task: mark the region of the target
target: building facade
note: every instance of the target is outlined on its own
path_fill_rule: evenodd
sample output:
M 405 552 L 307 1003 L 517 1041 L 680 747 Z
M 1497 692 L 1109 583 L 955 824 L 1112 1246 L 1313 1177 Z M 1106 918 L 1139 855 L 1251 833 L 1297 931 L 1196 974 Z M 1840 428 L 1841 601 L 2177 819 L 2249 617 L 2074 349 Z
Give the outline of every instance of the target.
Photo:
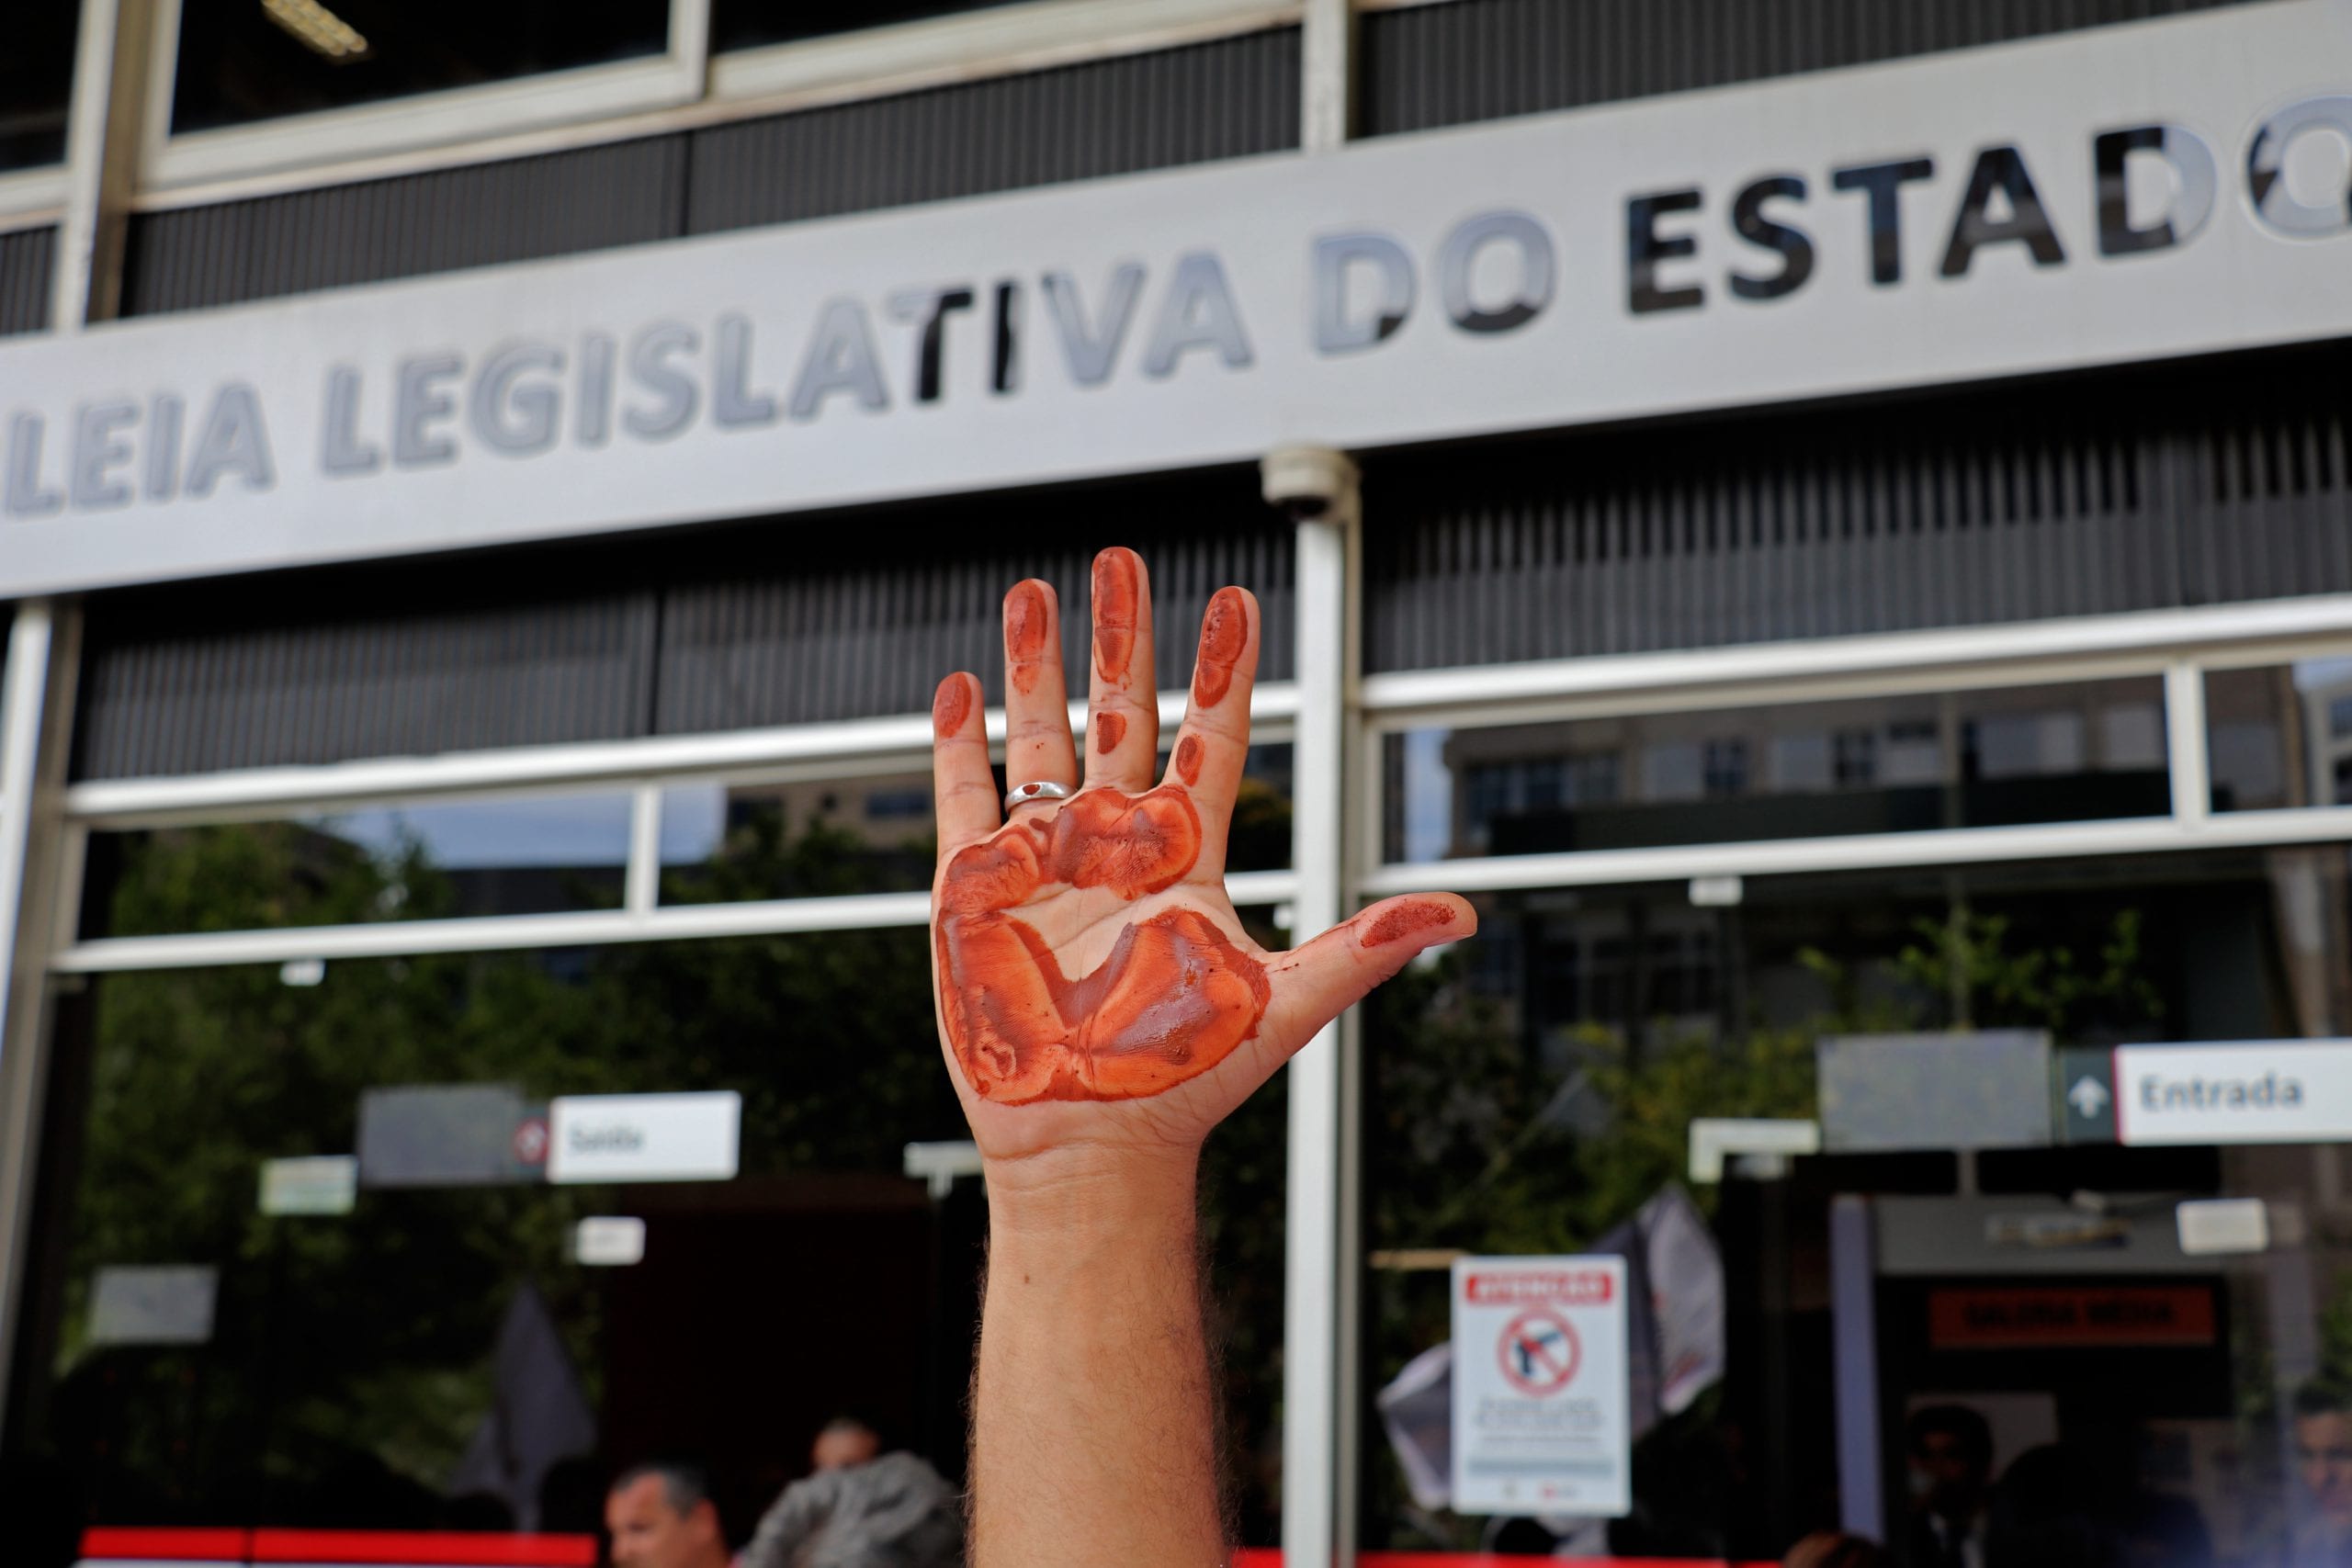
M 854 1410 L 957 1473 L 984 1215 L 924 992 L 930 689 L 946 670 L 994 672 L 1001 590 L 1043 575 L 1078 615 L 1093 548 L 1138 547 L 1171 627 L 1229 581 L 1257 591 L 1266 627 L 1232 890 L 1253 933 L 1282 946 L 1394 892 L 1464 891 L 1483 928 L 1314 1044 L 1212 1144 L 1205 1190 L 1240 1545 L 1296 1564 L 1529 1549 L 1634 1560 L 1771 1561 L 1826 1528 L 1883 1540 L 1905 1562 L 1975 1562 L 2064 1525 L 2168 1562 L 2311 1562 L 2352 1539 L 2351 1074 L 2352 646 L 2352 10 L 2337 0 L 2052 0 L 1891 6 L 1842 0 L 1085 0 L 769 6 L 723 0 L 503 6 L 86 0 L 29 8 L 0 62 L 0 593 L 13 604 L 0 728 L 0 882 L 10 956 L 0 1049 L 0 1461 L 52 1560 L 591 1562 L 603 1480 L 649 1453 L 701 1454 L 740 1535 L 829 1416 Z M 1442 1450 L 1453 1261 L 1600 1251 L 1635 1269 L 1626 1514 L 1532 1492 L 1519 1514 L 1455 1513 Z M 587 1162 L 599 1117 L 676 1094 L 714 1118 L 681 1165 Z M 1190 636 L 1161 670 L 1171 734 Z

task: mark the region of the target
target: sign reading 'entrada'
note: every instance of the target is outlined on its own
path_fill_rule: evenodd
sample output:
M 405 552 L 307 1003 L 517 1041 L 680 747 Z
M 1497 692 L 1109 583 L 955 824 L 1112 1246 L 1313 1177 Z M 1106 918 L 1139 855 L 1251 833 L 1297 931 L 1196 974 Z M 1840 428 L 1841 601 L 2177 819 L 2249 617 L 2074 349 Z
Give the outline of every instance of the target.
M 2335 1142 L 2352 1136 L 2352 1042 L 2302 1040 L 2203 1045 L 2123 1046 L 2114 1053 L 2117 1139 L 2128 1145 L 2217 1145 Z
M 0 351 L 0 592 L 14 593 L 1243 458 L 1298 440 L 1351 446 L 2167 355 L 2352 332 L 2352 82 L 2309 82 L 2309 62 L 2352 60 L 2346 12 L 2312 0 L 2092 35 L 1365 146 L 509 268 L 118 328 Z

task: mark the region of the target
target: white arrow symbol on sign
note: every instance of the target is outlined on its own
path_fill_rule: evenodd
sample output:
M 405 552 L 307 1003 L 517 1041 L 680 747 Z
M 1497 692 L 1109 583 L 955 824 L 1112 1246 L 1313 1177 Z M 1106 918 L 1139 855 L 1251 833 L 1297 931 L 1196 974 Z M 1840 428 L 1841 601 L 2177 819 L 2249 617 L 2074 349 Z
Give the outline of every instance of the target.
M 2067 1094 L 2068 1101 L 2084 1120 L 2097 1120 L 2110 1098 L 2108 1089 L 2092 1077 L 2086 1075 L 2077 1080 Z

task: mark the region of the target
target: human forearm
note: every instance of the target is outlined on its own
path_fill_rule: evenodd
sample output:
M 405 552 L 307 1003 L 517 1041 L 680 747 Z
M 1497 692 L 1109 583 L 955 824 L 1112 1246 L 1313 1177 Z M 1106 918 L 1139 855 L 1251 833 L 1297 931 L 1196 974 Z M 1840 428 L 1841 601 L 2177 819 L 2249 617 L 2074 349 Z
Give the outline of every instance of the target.
M 1195 1152 L 1188 1149 L 1108 1160 L 1053 1156 L 989 1173 L 991 1236 L 973 1436 L 973 1568 L 1046 1568 L 1050 1565 L 1212 1565 L 1223 1560 L 1208 1366 L 1202 1323 L 1194 1208 Z

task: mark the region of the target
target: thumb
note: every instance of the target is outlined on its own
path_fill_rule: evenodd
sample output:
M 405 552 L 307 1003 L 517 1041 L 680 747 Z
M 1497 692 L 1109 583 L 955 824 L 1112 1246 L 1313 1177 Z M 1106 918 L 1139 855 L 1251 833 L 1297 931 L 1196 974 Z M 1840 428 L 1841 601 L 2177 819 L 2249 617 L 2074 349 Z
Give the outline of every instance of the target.
M 1272 991 L 1267 1014 L 1274 1034 L 1287 1051 L 1298 1049 L 1340 1012 L 1400 971 L 1419 952 L 1474 935 L 1478 922 L 1476 912 L 1464 899 L 1448 893 L 1399 897 L 1376 904 L 1283 955 L 1268 966 Z

